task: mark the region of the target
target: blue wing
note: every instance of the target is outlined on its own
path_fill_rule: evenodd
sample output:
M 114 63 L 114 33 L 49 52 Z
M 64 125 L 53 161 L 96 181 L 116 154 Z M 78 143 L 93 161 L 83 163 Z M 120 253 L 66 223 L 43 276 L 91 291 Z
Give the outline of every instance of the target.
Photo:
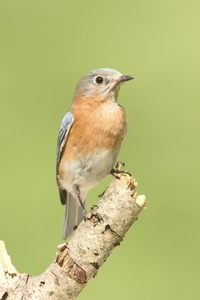
M 56 168 L 57 182 L 57 186 L 58 184 L 61 200 L 61 202 L 64 204 L 66 200 L 65 196 L 63 193 L 65 192 L 66 195 L 66 191 L 62 190 L 60 186 L 60 184 L 58 170 L 59 163 L 61 158 L 64 147 L 67 141 L 67 138 L 74 119 L 73 115 L 70 111 L 66 113 L 62 121 L 58 135 L 57 148 L 57 155 Z
M 58 135 L 57 148 L 57 156 L 56 169 L 57 169 L 59 164 L 62 152 L 64 147 L 66 143 L 69 132 L 70 129 L 74 119 L 73 116 L 73 115 L 70 111 L 66 113 L 62 121 Z

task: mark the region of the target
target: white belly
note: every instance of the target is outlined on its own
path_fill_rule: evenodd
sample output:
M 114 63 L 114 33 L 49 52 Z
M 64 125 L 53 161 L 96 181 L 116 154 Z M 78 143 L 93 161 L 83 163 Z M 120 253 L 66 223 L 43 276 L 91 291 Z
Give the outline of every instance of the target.
M 74 186 L 78 186 L 81 193 L 83 192 L 87 192 L 96 185 L 104 178 L 109 174 L 115 163 L 117 158 L 118 153 L 113 154 L 110 150 L 103 150 L 101 152 L 97 151 L 94 151 L 92 156 L 83 160 L 79 160 L 73 161 L 64 165 L 64 175 L 62 180 L 60 180 L 62 187 L 72 194 L 74 194 Z

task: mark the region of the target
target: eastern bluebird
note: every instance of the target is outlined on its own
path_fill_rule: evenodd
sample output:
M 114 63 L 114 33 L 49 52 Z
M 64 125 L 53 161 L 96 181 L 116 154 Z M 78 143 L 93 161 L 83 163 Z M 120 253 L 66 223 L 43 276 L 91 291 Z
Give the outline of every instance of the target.
M 65 115 L 62 121 L 58 136 L 56 172 L 57 176 L 57 183 L 62 204 L 66 204 L 66 209 L 62 233 L 63 239 L 67 239 L 73 231 L 75 225 L 79 225 L 86 213 L 86 203 L 88 191 L 95 186 L 110 173 L 116 161 L 122 141 L 126 133 L 126 117 L 124 109 L 117 103 L 117 97 L 121 83 L 133 79 L 131 76 L 124 76 L 119 72 L 113 69 L 105 68 L 101 68 L 93 71 L 84 76 L 79 82 L 76 88 L 71 108 Z

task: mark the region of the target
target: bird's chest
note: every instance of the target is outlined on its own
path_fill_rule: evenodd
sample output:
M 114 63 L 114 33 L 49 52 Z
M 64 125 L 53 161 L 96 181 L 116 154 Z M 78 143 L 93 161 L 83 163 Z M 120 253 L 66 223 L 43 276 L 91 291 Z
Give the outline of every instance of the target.
M 122 141 L 125 135 L 126 131 L 126 118 L 125 114 L 124 109 L 114 102 L 113 104 L 106 104 L 102 105 L 98 108 L 90 110 L 85 111 L 83 110 L 81 115 L 81 110 L 75 113 L 74 119 L 74 123 L 71 130 L 68 142 L 72 139 L 76 149 L 87 155 L 93 152 L 96 148 L 99 151 L 107 149 L 110 149 L 111 151 L 118 152 Z

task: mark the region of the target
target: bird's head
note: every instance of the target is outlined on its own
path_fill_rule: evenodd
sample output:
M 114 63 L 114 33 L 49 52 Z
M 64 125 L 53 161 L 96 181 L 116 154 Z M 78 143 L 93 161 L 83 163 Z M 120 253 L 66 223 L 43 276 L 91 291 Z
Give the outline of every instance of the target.
M 93 98 L 101 101 L 105 99 L 106 100 L 108 99 L 112 101 L 116 101 L 121 83 L 131 80 L 135 77 L 123 75 L 121 73 L 114 69 L 106 68 L 102 68 L 90 72 L 83 77 L 79 82 L 77 85 L 75 93 L 75 99 L 78 97 L 83 96 L 89 98 Z

